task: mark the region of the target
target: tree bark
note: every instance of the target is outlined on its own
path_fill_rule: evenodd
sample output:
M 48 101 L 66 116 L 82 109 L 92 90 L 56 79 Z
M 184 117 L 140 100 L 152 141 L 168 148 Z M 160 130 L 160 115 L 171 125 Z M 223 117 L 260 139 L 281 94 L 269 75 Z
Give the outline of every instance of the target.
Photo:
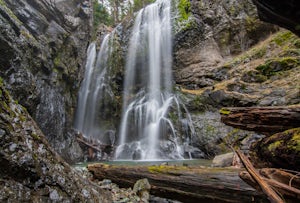
M 132 187 L 136 181 L 146 177 L 151 185 L 151 193 L 157 196 L 171 199 L 175 199 L 184 202 L 253 202 L 268 202 L 263 194 L 256 191 L 243 182 L 238 176 L 239 169 L 186 167 L 184 166 L 133 166 L 116 166 L 101 164 L 94 164 L 92 165 L 88 165 L 88 170 L 93 173 L 94 178 L 101 180 L 105 178 L 113 181 L 122 187 Z
M 284 131 L 285 130 L 293 128 L 300 127 L 300 105 L 292 105 L 294 106 L 276 107 L 242 107 L 222 108 L 220 111 L 221 117 L 221 121 L 227 125 L 237 128 L 247 130 L 259 132 L 265 134 L 272 134 Z

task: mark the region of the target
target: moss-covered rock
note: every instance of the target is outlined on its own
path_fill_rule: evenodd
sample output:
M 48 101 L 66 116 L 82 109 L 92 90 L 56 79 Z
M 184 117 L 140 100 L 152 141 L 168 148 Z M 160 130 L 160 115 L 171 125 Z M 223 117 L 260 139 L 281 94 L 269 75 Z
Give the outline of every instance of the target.
M 267 60 L 265 64 L 262 64 L 255 68 L 263 75 L 269 77 L 274 75 L 279 72 L 284 71 L 291 70 L 289 69 L 295 68 L 300 66 L 300 57 L 281 57 L 283 58 L 279 58 L 271 59 Z
M 300 128 L 294 128 L 296 129 L 291 129 L 283 132 L 275 134 L 269 137 L 265 138 L 258 142 L 253 145 L 252 148 L 253 152 L 251 156 L 256 160 L 258 159 L 260 163 L 263 162 L 269 166 L 290 169 L 294 170 L 298 170 L 300 166 Z

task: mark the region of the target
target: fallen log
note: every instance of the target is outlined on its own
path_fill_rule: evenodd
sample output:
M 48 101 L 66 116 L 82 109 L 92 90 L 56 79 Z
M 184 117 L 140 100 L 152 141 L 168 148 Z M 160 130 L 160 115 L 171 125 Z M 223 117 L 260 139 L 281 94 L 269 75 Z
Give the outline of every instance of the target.
M 248 172 L 255 181 L 260 187 L 263 192 L 267 195 L 271 203 L 283 203 L 284 201 L 282 199 L 273 189 L 261 176 L 256 170 L 253 166 L 249 160 L 240 150 L 236 150 L 237 155 L 238 155 Z
M 300 202 L 300 177 L 282 170 L 281 169 L 269 168 L 258 169 L 259 174 L 263 177 L 261 178 L 266 182 L 280 194 L 280 196 L 284 198 L 286 202 Z M 257 184 L 248 172 L 244 171 L 240 173 L 240 177 L 246 182 L 250 185 L 259 190 L 259 188 L 257 188 Z
M 97 152 L 98 153 L 102 154 L 104 153 L 108 154 L 112 154 L 113 150 L 113 146 L 111 145 L 100 144 L 100 143 L 95 140 L 85 138 L 80 132 L 76 139 L 79 144 L 79 146 L 84 150 L 82 151 L 86 151 L 88 155 L 89 161 L 93 161 L 96 157 Z
M 221 121 L 225 124 L 236 128 L 253 131 L 259 132 L 265 134 L 274 134 L 278 132 L 281 132 L 285 130 L 293 128 L 300 127 L 300 105 L 292 105 L 294 106 L 272 107 L 238 107 L 222 108 L 220 111 L 221 117 Z
M 88 170 L 92 173 L 94 178 L 100 180 L 105 179 L 109 179 L 122 187 L 132 187 L 136 181 L 143 178 L 147 178 L 151 186 L 150 192 L 154 195 L 162 197 L 190 203 L 195 202 L 235 202 L 268 202 L 264 195 L 256 191 L 241 180 L 238 175 L 239 169 L 217 168 L 205 168 L 181 166 L 168 166 L 164 165 L 156 166 L 126 166 L 99 164 L 88 165 Z

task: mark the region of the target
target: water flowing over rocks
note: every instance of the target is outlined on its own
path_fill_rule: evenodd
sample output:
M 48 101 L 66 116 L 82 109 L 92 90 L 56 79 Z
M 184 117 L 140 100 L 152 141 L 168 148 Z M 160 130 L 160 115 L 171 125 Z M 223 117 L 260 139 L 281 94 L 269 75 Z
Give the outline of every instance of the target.
M 72 137 L 68 136 L 67 131 L 73 125 L 74 108 L 76 104 L 76 98 L 82 73 L 81 67 L 84 63 L 86 54 L 86 49 L 90 35 L 90 16 L 91 10 L 79 0 L 71 1 L 60 0 L 52 1 L 37 0 L 29 1 L 24 1 L 2 0 L 0 4 L 0 27 L 1 31 L 0 42 L 0 51 L 4 54 L 0 61 L 1 75 L 4 79 L 8 89 L 19 103 L 23 105 L 37 122 L 55 150 L 61 154 L 70 161 L 80 158 L 80 149 Z

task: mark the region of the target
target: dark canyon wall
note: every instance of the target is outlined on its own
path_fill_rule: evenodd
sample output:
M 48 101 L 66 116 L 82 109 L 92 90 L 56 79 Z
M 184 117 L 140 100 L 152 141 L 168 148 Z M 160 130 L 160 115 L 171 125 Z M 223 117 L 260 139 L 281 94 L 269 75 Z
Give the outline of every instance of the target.
M 86 49 L 90 38 L 91 10 L 87 1 L 84 2 L 79 0 L 70 1 L 64 0 L 49 1 L 39 0 L 24 0 L 20 1 L 8 0 L 0 0 L 0 50 L 1 56 L 0 60 L 1 76 L 4 80 L 7 88 L 18 102 L 23 105 L 37 122 L 39 126 L 45 134 L 53 147 L 61 154 L 73 160 L 80 156 L 80 150 L 77 145 L 73 143 L 72 139 L 67 132 L 72 125 L 77 99 L 77 93 L 81 79 L 86 56 Z

